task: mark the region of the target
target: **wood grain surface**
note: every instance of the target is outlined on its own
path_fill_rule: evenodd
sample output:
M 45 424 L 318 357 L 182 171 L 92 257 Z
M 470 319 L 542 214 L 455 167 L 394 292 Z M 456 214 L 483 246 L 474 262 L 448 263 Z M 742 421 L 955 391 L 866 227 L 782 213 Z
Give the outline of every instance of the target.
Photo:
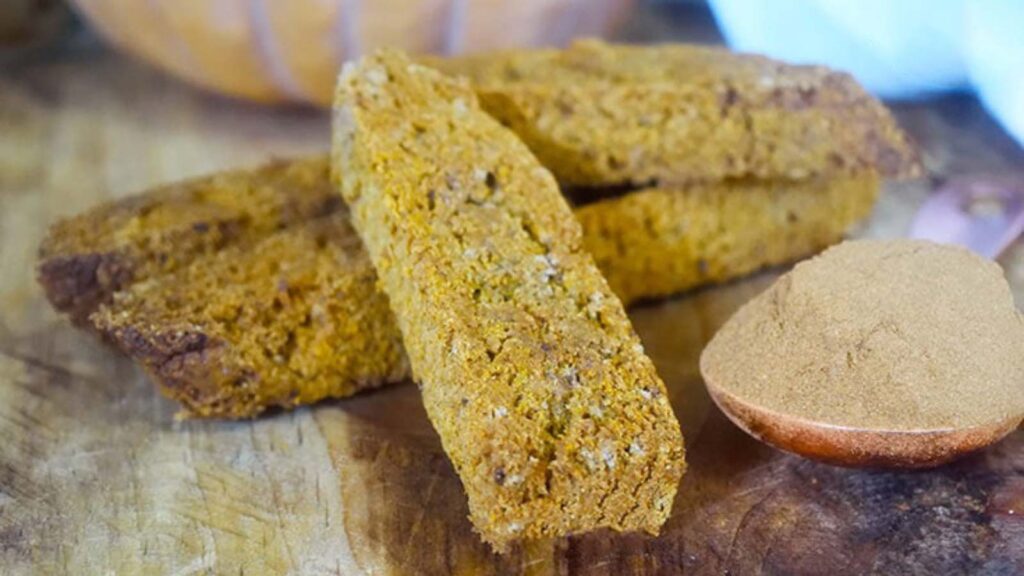
M 200 93 L 120 56 L 89 46 L 40 56 L 0 70 L 0 574 L 787 574 L 1024 574 L 1024 433 L 1017 431 L 997 446 L 937 470 L 908 473 L 857 471 L 821 465 L 772 450 L 746 437 L 711 405 L 696 368 L 702 345 L 735 308 L 767 285 L 772 273 L 640 307 L 631 315 L 671 394 L 686 435 L 689 465 L 668 524 L 659 538 L 601 533 L 535 544 L 496 557 L 473 535 L 459 484 L 421 407 L 415 385 L 405 384 L 350 399 L 239 423 L 174 421 L 175 406 L 160 397 L 137 368 L 54 315 L 33 280 L 34 253 L 48 223 L 108 198 L 119 197 L 152 185 L 209 171 L 327 148 L 328 122 L 323 112 L 256 107 Z M 899 107 L 900 118 L 925 148 L 931 180 L 891 187 L 861 235 L 900 236 L 930 186 L 952 175 L 1020 170 L 1024 155 L 968 96 Z M 1024 249 L 1016 247 L 1002 260 L 1020 303 L 1024 301 Z

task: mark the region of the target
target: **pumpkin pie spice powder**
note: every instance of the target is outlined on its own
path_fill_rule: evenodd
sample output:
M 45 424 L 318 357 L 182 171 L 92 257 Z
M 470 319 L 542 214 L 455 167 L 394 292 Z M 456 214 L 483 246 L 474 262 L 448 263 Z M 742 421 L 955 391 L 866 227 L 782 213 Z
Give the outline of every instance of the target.
M 800 264 L 735 314 L 707 347 L 702 362 L 706 377 L 746 402 L 803 419 L 836 425 L 883 430 L 969 428 L 1024 415 L 1024 324 L 999 266 L 966 250 L 919 241 L 864 240 L 844 243 Z

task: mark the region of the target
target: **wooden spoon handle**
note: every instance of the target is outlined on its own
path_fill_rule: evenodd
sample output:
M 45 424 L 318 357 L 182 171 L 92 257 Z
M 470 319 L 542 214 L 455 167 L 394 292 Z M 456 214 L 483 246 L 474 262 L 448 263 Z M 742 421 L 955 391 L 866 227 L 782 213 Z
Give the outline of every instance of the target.
M 986 257 L 994 259 L 1024 232 L 1024 178 L 1017 176 L 983 176 L 956 178 L 935 192 L 919 209 L 911 226 L 910 237 L 966 247 Z

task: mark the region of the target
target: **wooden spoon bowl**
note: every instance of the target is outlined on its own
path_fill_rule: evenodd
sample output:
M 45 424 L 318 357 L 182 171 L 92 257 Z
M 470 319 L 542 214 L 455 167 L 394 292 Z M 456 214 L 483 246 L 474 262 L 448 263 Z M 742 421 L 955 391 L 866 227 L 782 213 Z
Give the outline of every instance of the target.
M 853 427 L 813 421 L 789 414 L 782 413 L 743 400 L 709 379 L 705 379 L 707 388 L 714 402 L 733 423 L 752 436 L 779 449 L 809 458 L 840 466 L 886 468 L 925 468 L 940 465 L 997 442 L 1020 426 L 1021 416 L 976 427 L 911 430 L 885 430 Z

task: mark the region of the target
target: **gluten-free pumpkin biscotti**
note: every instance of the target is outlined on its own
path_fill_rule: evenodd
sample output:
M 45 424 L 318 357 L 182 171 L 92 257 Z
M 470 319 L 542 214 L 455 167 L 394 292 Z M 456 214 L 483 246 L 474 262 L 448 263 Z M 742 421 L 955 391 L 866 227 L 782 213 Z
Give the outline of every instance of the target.
M 398 329 L 384 295 L 375 289 L 376 276 L 344 210 L 275 232 L 255 242 L 237 244 L 215 253 L 202 255 L 178 271 L 139 282 L 117 294 L 90 317 L 95 329 L 145 367 L 166 395 L 180 402 L 190 416 L 238 418 L 253 416 L 272 406 L 289 408 L 332 397 L 344 397 L 382 384 L 407 379 L 409 370 Z
M 471 520 L 483 539 L 502 551 L 513 540 L 563 535 L 600 528 L 657 532 L 668 515 L 684 467 L 682 437 L 664 388 L 619 302 L 582 245 L 582 232 L 553 177 L 514 134 L 482 111 L 469 85 L 414 63 L 398 51 L 382 51 L 342 70 L 334 110 L 333 165 L 344 168 L 335 176 L 400 327 L 414 376 L 421 385 L 425 407 L 467 492 Z
M 584 232 L 584 246 L 592 254 L 614 292 L 626 303 L 672 294 L 706 284 L 727 281 L 769 266 L 782 264 L 815 253 L 839 241 L 851 226 L 870 214 L 880 187 L 877 175 L 867 174 L 835 177 L 825 181 L 734 181 L 677 188 L 650 188 L 580 206 L 575 210 Z
M 565 50 L 520 50 L 452 58 L 423 58 L 431 67 L 470 78 L 485 110 L 514 130 L 564 186 L 644 185 L 718 181 L 728 178 L 744 178 L 797 180 L 872 171 L 888 176 L 911 175 L 917 168 L 917 153 L 884 106 L 862 89 L 850 75 L 817 66 L 796 66 L 754 55 L 733 53 L 721 48 L 679 44 L 640 46 L 612 45 L 590 40 L 577 42 Z
M 64 220 L 53 226 L 39 249 L 38 278 L 54 308 L 69 314 L 76 324 L 84 325 L 97 306 L 109 300 L 112 294 L 135 281 L 180 268 L 198 255 L 212 253 L 230 244 L 249 241 L 286 226 L 336 211 L 342 203 L 330 190 L 328 175 L 329 166 L 321 157 L 303 160 L 273 163 L 256 170 L 238 170 L 169 185 L 144 194 L 99 206 L 81 215 Z
M 101 206 L 52 227 L 40 269 L 43 283 L 72 290 L 50 290 L 54 305 L 84 318 L 100 307 L 88 324 L 145 367 L 166 395 L 179 401 L 191 417 L 249 418 L 272 406 L 289 407 L 323 398 L 347 396 L 376 383 L 405 379 L 408 373 L 404 354 L 394 341 L 398 330 L 389 311 L 381 311 L 374 270 L 348 221 L 347 209 L 329 184 L 327 159 L 320 157 L 247 171 L 239 170 L 177 184 Z M 584 230 L 584 246 L 592 253 L 616 294 L 626 302 L 689 289 L 809 255 L 841 239 L 846 229 L 869 213 L 878 185 L 873 177 L 801 183 L 728 183 L 677 189 L 651 189 L 603 199 L 585 193 L 587 203 L 575 210 Z M 288 203 L 334 210 L 331 218 L 313 217 L 273 230 L 260 218 L 238 218 L 238 211 L 254 187 L 280 196 L 263 202 L 279 206 Z M 251 342 L 291 343 L 295 322 L 322 331 L 319 346 L 329 345 L 330 353 L 298 354 L 298 370 L 282 369 L 274 359 L 292 346 L 282 344 L 262 353 Z M 132 274 L 119 285 L 97 278 L 96 255 L 116 255 L 119 266 Z M 300 283 L 304 296 L 334 294 L 333 304 L 326 308 L 289 296 Z M 220 222 L 232 222 L 232 235 L 207 244 L 201 243 Z M 224 310 L 242 301 L 262 310 L 259 314 L 227 314 Z M 204 250 L 174 250 L 174 246 L 204 246 Z M 86 269 L 94 274 L 76 278 L 71 272 Z

